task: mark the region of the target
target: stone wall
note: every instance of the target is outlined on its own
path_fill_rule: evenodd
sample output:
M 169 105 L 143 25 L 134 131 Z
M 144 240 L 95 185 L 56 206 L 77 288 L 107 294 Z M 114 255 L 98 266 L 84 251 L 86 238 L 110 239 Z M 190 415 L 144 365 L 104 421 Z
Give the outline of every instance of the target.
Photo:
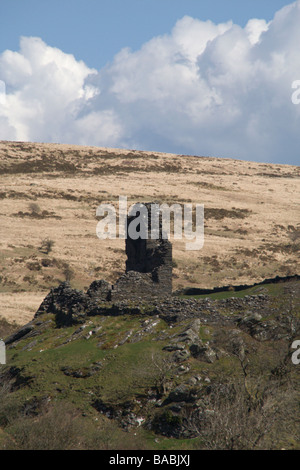
M 129 271 L 120 277 L 117 281 L 112 287 L 110 298 L 111 302 L 118 302 L 123 300 L 146 301 L 150 301 L 156 298 L 160 298 L 163 294 L 163 290 L 159 288 L 159 284 L 153 281 L 152 278 L 151 273 L 141 273 L 134 271 Z M 169 292 L 166 292 L 165 295 L 169 295 Z
M 110 300 L 112 287 L 107 281 L 103 280 L 96 280 L 92 282 L 87 291 L 87 295 L 92 298 L 104 301 Z

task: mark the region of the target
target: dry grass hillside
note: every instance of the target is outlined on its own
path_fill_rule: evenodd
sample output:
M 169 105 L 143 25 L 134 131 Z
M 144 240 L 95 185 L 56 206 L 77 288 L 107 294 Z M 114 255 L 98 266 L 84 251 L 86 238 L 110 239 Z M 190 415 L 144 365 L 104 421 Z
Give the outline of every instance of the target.
M 22 325 L 31 319 L 50 287 L 69 278 L 73 286 L 82 289 L 86 287 L 95 279 L 106 279 L 112 282 L 125 270 L 124 240 L 99 240 L 96 235 L 96 208 L 102 202 L 118 204 L 119 195 L 128 196 L 128 203 L 152 201 L 163 203 L 203 203 L 205 207 L 205 244 L 201 251 L 185 251 L 185 240 L 173 242 L 174 275 L 172 288 L 191 287 L 209 288 L 225 285 L 248 284 L 272 277 L 299 274 L 300 221 L 299 216 L 299 167 L 205 157 L 198 157 L 126 150 L 54 144 L 45 144 L 2 141 L 0 145 L 0 316 Z

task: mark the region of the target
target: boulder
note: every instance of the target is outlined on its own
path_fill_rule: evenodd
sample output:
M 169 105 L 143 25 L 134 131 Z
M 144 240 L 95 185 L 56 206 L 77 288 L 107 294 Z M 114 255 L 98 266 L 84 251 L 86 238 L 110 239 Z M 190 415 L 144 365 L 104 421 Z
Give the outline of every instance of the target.
M 197 359 L 208 363 L 212 363 L 216 361 L 217 357 L 217 355 L 215 351 L 208 345 L 206 345 L 201 342 L 197 342 L 190 345 L 190 351 L 192 356 Z

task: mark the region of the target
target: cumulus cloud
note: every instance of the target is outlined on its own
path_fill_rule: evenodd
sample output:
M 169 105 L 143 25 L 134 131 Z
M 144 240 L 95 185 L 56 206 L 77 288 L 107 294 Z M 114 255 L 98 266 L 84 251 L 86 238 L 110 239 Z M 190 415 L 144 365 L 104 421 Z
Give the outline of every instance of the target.
M 298 150 L 300 146 L 300 106 L 292 103 L 292 83 L 300 77 L 300 58 L 298 50 L 300 39 L 300 0 L 278 11 L 273 20 L 268 23 L 262 19 L 251 19 L 244 28 L 229 22 L 218 24 L 185 16 L 178 20 L 170 34 L 155 37 L 136 51 L 125 48 L 118 53 L 110 64 L 98 71 L 90 68 L 70 55 L 47 45 L 40 38 L 21 38 L 20 52 L 4 51 L 0 56 L 0 79 L 6 84 L 6 99 L 0 107 L 0 139 L 58 142 L 164 151 L 168 152 L 233 157 L 249 160 L 298 164 Z

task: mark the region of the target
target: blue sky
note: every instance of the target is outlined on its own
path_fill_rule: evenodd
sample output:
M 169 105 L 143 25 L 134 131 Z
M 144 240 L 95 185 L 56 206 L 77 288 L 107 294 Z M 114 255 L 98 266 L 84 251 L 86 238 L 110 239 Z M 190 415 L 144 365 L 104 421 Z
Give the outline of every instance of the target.
M 270 22 L 277 10 L 292 2 L 283 0 L 176 0 L 26 0 L 0 0 L 0 44 L 1 50 L 7 49 L 18 50 L 20 36 L 36 36 L 42 38 L 48 45 L 57 47 L 67 53 L 74 54 L 77 59 L 84 60 L 87 65 L 98 69 L 113 59 L 114 55 L 125 46 L 136 50 L 153 37 L 169 33 L 178 19 L 186 15 L 203 20 L 211 20 L 216 23 L 225 22 L 231 19 L 234 23 L 244 26 L 250 18 L 262 18 Z
M 300 132 L 300 105 L 293 104 L 291 100 L 293 82 L 300 79 L 299 43 L 300 1 L 294 2 L 275 0 L 209 0 L 0 0 L 0 84 L 5 84 L 6 100 L 0 99 L 0 139 L 70 143 L 224 157 L 279 163 L 299 164 Z

